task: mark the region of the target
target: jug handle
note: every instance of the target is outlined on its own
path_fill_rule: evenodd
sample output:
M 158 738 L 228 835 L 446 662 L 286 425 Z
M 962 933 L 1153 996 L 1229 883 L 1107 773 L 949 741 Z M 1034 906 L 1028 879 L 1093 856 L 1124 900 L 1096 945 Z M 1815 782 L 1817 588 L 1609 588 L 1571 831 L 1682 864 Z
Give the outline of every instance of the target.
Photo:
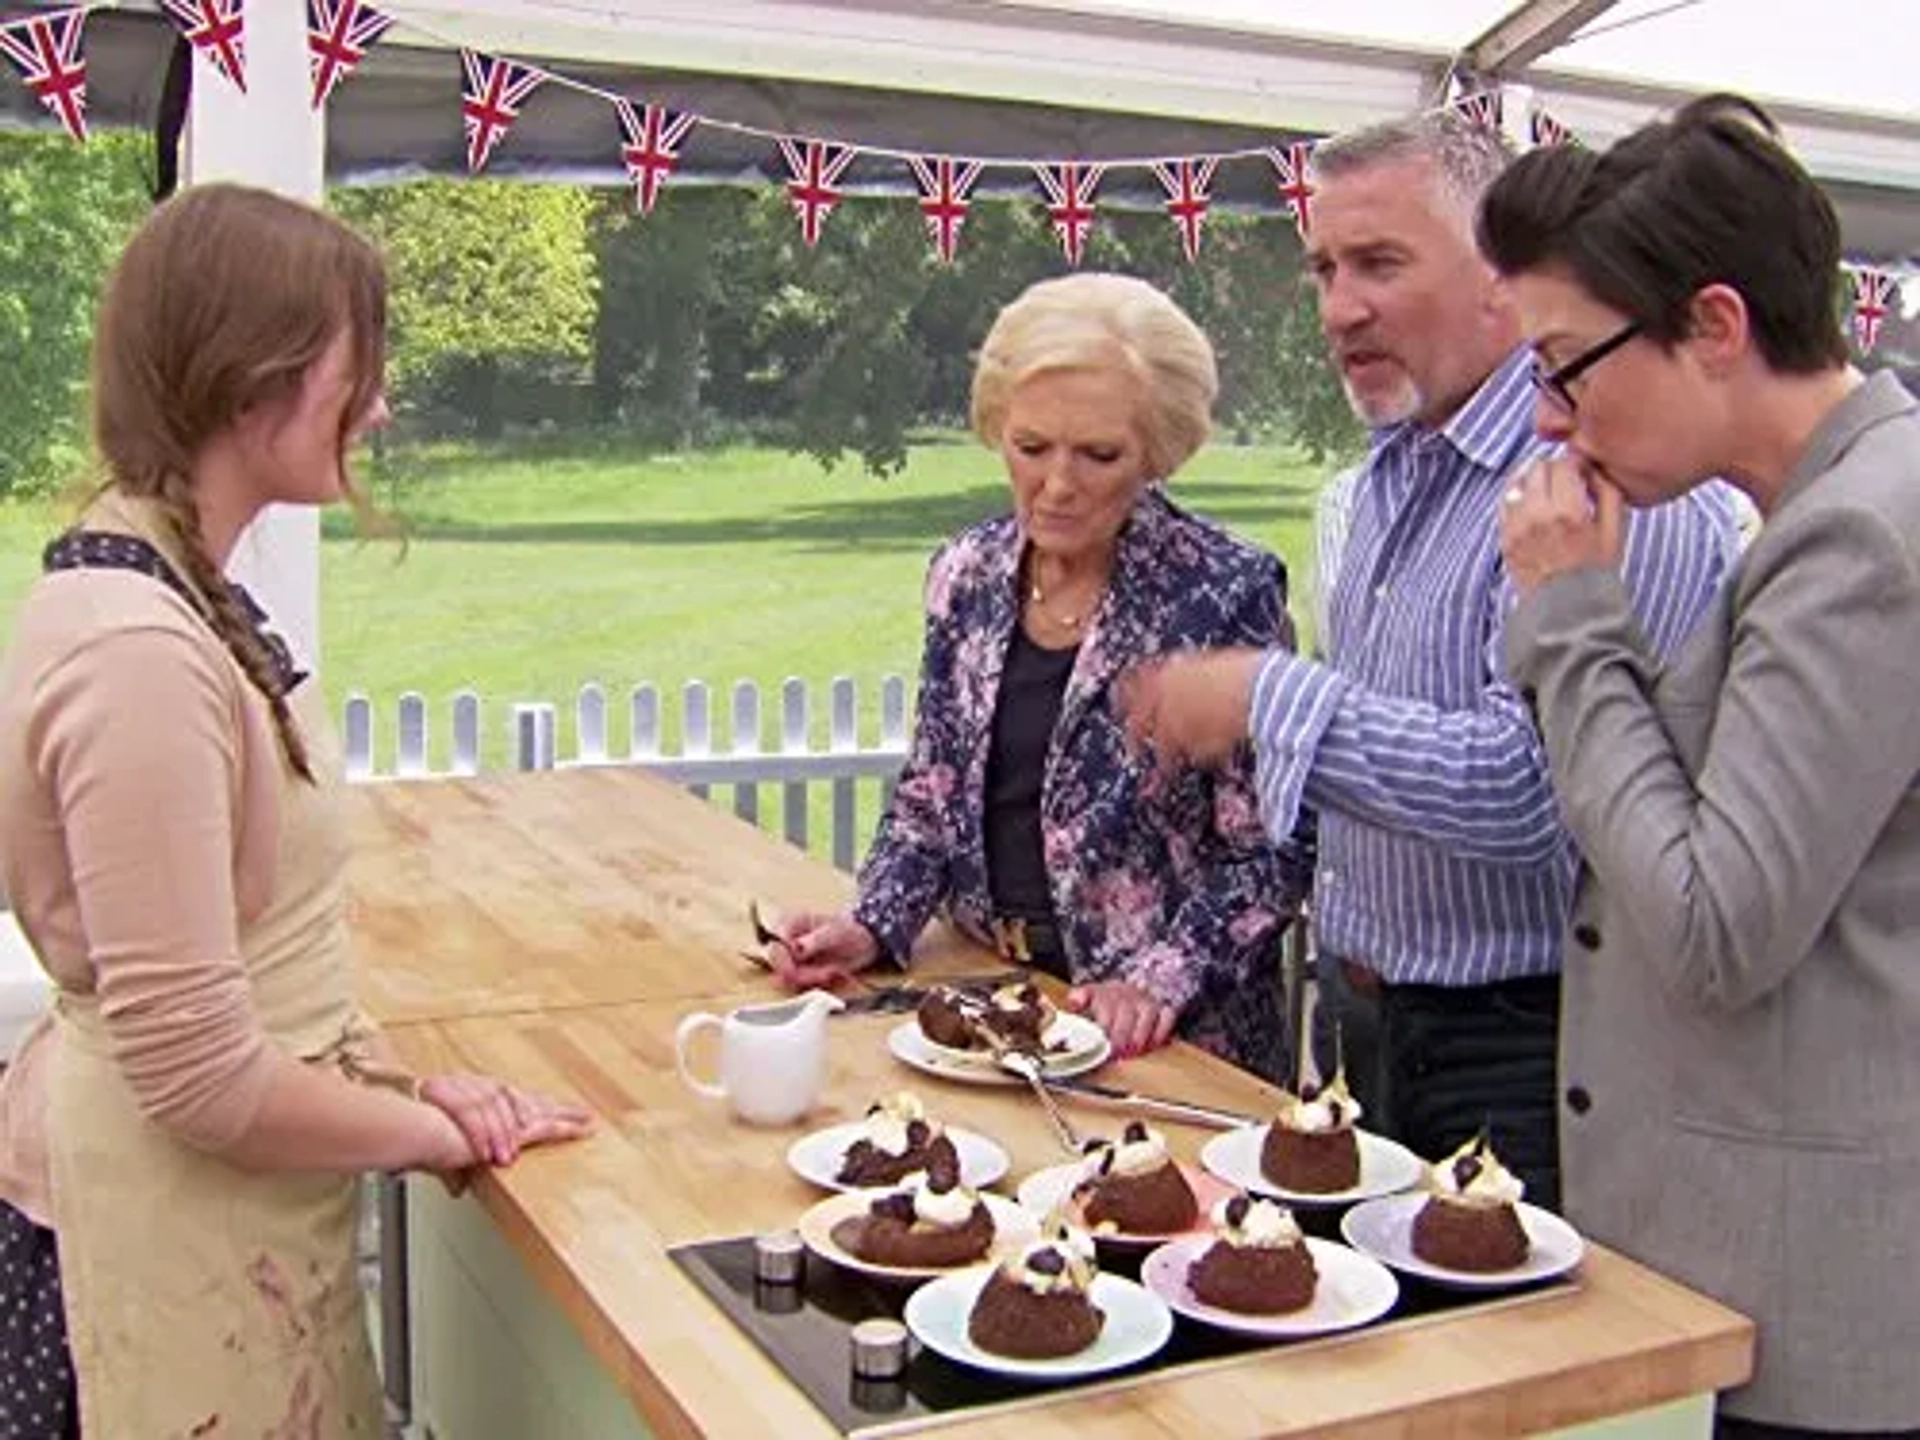
M 704 1012 L 687 1015 L 680 1022 L 675 1031 L 676 1065 L 681 1080 L 695 1092 L 710 1098 L 724 1099 L 727 1093 L 724 1086 L 703 1080 L 692 1072 L 689 1053 L 693 1039 L 701 1031 L 709 1027 L 719 1029 L 724 1026 L 720 1017 Z

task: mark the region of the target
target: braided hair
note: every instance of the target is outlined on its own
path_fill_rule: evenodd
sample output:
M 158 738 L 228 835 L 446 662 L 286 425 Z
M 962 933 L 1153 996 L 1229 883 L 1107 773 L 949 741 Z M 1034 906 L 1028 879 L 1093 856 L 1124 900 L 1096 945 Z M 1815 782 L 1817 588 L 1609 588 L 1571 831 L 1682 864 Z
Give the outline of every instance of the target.
M 292 399 L 313 365 L 343 333 L 351 347 L 353 384 L 340 424 L 340 484 L 360 516 L 371 511 L 347 470 L 344 450 L 353 428 L 379 397 L 384 366 L 385 270 L 379 253 L 369 242 L 326 213 L 266 191 L 227 183 L 190 187 L 158 206 L 129 243 L 107 284 L 96 327 L 92 376 L 94 437 L 107 471 L 107 489 L 157 503 L 214 631 L 269 706 L 285 762 L 303 780 L 314 781 L 308 752 L 258 629 L 224 578 L 206 542 L 194 483 L 195 463 L 207 445 L 253 407 Z
M 191 484 L 176 472 L 168 472 L 155 495 L 192 583 L 206 601 L 205 618 L 253 685 L 267 701 L 282 753 L 289 768 L 311 785 L 315 780 L 305 741 L 292 714 L 284 689 L 275 679 L 271 660 L 258 630 L 212 560 L 201 534 L 198 504 Z

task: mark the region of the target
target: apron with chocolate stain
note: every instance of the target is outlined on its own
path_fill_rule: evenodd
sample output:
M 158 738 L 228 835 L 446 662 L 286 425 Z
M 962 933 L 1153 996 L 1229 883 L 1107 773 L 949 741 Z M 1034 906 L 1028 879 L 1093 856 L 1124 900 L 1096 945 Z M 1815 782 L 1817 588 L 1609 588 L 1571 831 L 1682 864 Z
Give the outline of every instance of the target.
M 382 1407 L 355 1265 L 357 1178 L 348 1174 L 252 1173 L 184 1145 L 143 1117 L 116 1064 L 92 997 L 61 995 L 49 1088 L 52 1185 L 70 1337 L 80 1382 L 83 1433 L 89 1437 L 234 1437 L 313 1440 L 383 1436 Z M 344 909 L 347 842 L 338 789 L 339 753 L 316 680 L 290 696 L 320 783 L 311 786 L 288 772 L 282 787 L 276 870 L 271 898 L 240 924 L 257 1021 L 285 1052 L 373 1084 L 397 1080 L 368 1055 L 369 1032 L 354 1009 Z M 265 703 L 247 687 L 248 725 L 267 723 Z M 164 817 L 156 817 L 156 843 L 165 844 Z

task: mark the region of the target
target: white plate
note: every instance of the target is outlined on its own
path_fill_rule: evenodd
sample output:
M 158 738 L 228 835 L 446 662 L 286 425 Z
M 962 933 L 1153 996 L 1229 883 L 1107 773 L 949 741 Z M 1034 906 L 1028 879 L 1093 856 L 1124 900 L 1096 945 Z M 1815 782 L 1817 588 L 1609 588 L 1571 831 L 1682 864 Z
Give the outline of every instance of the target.
M 1150 1253 L 1142 1263 L 1142 1281 L 1175 1312 L 1221 1328 L 1272 1338 L 1296 1338 L 1335 1332 L 1363 1325 L 1389 1312 L 1400 1292 L 1391 1271 L 1374 1259 L 1331 1241 L 1305 1236 L 1318 1276 L 1312 1302 L 1298 1311 L 1277 1315 L 1246 1314 L 1208 1305 L 1195 1296 L 1187 1280 L 1189 1266 L 1214 1243 L 1212 1235 L 1195 1235 L 1171 1241 Z
M 789 1166 L 802 1178 L 827 1190 L 848 1191 L 855 1188 L 837 1178 L 847 1149 L 865 1132 L 864 1122 L 854 1120 L 815 1131 L 794 1141 L 786 1153 Z M 952 1141 L 959 1159 L 962 1183 L 971 1188 L 984 1189 L 1004 1177 L 1011 1166 L 1007 1152 L 992 1140 L 976 1132 L 949 1126 L 945 1132 Z
M 1100 1334 L 1092 1346 L 1073 1355 L 1052 1359 L 1022 1359 L 994 1354 L 975 1345 L 968 1334 L 968 1321 L 979 1294 L 991 1276 L 992 1267 L 977 1267 L 945 1276 L 919 1288 L 909 1297 L 904 1314 L 905 1324 L 924 1346 L 959 1364 L 1002 1374 L 1037 1379 L 1073 1378 L 1119 1368 L 1150 1357 L 1163 1347 L 1172 1333 L 1172 1316 L 1163 1300 L 1135 1282 L 1105 1273 L 1095 1275 L 1089 1299 L 1106 1317 Z
M 1181 1164 L 1180 1168 L 1194 1191 L 1197 1203 L 1197 1217 L 1193 1225 L 1182 1232 L 1151 1234 L 1095 1230 L 1079 1218 L 1079 1208 L 1074 1206 L 1075 1223 L 1086 1229 L 1098 1243 L 1138 1249 L 1155 1246 L 1182 1236 L 1210 1231 L 1209 1215 L 1215 1202 L 1235 1194 L 1234 1187 L 1189 1165 Z M 1017 1198 L 1021 1204 L 1042 1220 L 1059 1204 L 1068 1199 L 1084 1168 L 1082 1162 L 1067 1162 L 1031 1173 L 1018 1185 Z
M 1255 1194 L 1273 1196 L 1299 1207 L 1340 1205 L 1406 1190 L 1421 1181 L 1425 1168 L 1418 1156 L 1397 1142 L 1356 1127 L 1360 1166 L 1360 1182 L 1356 1187 L 1334 1192 L 1291 1191 L 1270 1180 L 1261 1169 L 1260 1156 L 1269 1126 L 1256 1125 L 1225 1132 L 1210 1139 L 1201 1149 L 1200 1162 L 1206 1169 L 1227 1182 Z
M 1055 1074 L 1058 1066 L 1071 1063 L 1106 1045 L 1107 1037 L 1099 1025 L 1085 1016 L 1058 1010 L 1042 1037 L 1044 1048 L 1037 1057 Z M 995 1071 L 1001 1067 L 991 1050 L 952 1047 L 931 1040 L 922 1029 L 921 1036 L 928 1049 L 943 1059 L 954 1064 Z
M 996 1085 L 1019 1085 L 1024 1083 L 1020 1078 L 994 1064 L 982 1064 L 976 1057 L 958 1061 L 948 1057 L 963 1053 L 934 1045 L 926 1039 L 915 1019 L 908 1019 L 888 1033 L 888 1048 L 895 1058 L 912 1068 L 937 1077 L 970 1083 Z M 1042 1074 L 1064 1078 L 1095 1070 L 1111 1056 L 1111 1045 L 1101 1031 L 1096 1048 L 1068 1057 L 1055 1056 L 1042 1060 Z
M 1355 1206 L 1342 1217 L 1341 1232 L 1354 1247 L 1399 1271 L 1447 1286 L 1464 1289 L 1500 1289 L 1543 1280 L 1569 1272 L 1581 1261 L 1584 1245 L 1578 1233 L 1565 1221 L 1550 1212 L 1522 1203 L 1515 1208 L 1530 1243 L 1529 1257 L 1518 1267 L 1494 1272 L 1468 1272 L 1435 1265 L 1412 1253 L 1412 1220 L 1429 1197 L 1422 1192 L 1378 1198 Z
M 980 1196 L 994 1222 L 995 1234 L 988 1256 L 962 1267 L 894 1267 L 875 1264 L 852 1254 L 834 1242 L 830 1231 L 839 1221 L 867 1210 L 877 1191 L 851 1191 L 828 1197 L 806 1210 L 795 1225 L 807 1248 L 832 1263 L 872 1276 L 893 1279 L 920 1279 L 941 1276 L 980 1266 L 1038 1238 L 1038 1223 L 1030 1212 L 1003 1197 L 985 1192 Z

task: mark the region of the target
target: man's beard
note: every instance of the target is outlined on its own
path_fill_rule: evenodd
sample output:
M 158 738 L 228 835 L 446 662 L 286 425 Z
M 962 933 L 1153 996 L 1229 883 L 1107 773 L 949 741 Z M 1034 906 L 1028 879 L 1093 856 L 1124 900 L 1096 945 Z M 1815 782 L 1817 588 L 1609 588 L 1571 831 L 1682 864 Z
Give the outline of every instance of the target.
M 1404 376 L 1386 393 L 1375 391 L 1369 398 L 1363 398 L 1343 374 L 1341 378 L 1342 389 L 1350 407 L 1358 419 L 1371 428 L 1379 429 L 1411 421 L 1423 413 L 1426 405 L 1424 394 L 1410 376 Z

